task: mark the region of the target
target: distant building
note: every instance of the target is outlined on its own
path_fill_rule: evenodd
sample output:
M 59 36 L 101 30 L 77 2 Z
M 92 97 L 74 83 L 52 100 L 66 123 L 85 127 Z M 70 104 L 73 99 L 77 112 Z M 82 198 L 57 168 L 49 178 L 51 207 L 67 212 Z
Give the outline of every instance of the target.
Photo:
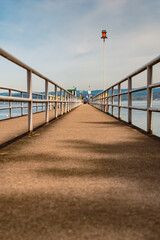
M 67 91 L 72 93 L 72 94 L 76 96 L 76 88 L 72 89 L 67 89 Z

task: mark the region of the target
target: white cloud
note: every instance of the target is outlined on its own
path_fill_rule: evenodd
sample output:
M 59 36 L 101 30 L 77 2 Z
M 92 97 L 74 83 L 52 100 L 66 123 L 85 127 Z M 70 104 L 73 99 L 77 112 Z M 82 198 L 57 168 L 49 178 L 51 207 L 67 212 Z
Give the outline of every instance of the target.
M 103 88 L 102 42 L 100 38 L 101 30 L 106 28 L 109 38 L 107 42 L 106 54 L 107 62 L 106 66 L 107 70 L 107 81 L 109 86 L 124 77 L 138 67 L 157 55 L 159 51 L 160 33 L 159 35 L 160 19 L 158 13 L 156 0 L 151 3 L 147 0 L 144 8 L 144 0 L 137 0 L 133 1 L 127 0 L 58 0 L 42 0 L 40 1 L 21 1 L 21 4 L 14 7 L 15 11 L 15 15 L 12 20 L 7 16 L 0 23 L 2 27 L 1 32 L 1 46 L 26 63 L 65 87 L 76 85 L 80 88 L 85 88 L 89 84 L 94 88 Z M 16 82 L 21 86 L 20 79 Z

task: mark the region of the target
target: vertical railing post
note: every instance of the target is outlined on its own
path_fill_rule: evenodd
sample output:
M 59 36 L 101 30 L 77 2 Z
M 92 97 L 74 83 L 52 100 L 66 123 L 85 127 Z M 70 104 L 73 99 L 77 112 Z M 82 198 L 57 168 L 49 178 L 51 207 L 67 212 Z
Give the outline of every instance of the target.
M 132 79 L 130 76 L 128 79 L 128 123 L 130 123 L 131 125 L 132 121 L 132 109 L 129 107 L 132 106 L 132 93 L 130 91 L 132 88 Z
M 97 108 L 100 109 L 100 95 L 97 96 L 98 103 Z
M 42 111 L 44 111 L 44 101 L 42 104 Z M 44 99 L 44 96 L 42 94 L 42 99 Z
M 36 104 L 36 112 L 38 112 L 38 101 Z M 38 93 L 36 96 L 36 99 L 38 99 Z
M 102 112 L 102 94 L 100 94 L 100 105 L 101 103 L 100 108 Z
M 104 91 L 102 94 L 102 111 L 104 111 Z
M 51 102 L 49 102 L 49 112 L 51 109 Z M 51 100 L 51 96 L 49 94 L 49 100 Z
M 152 134 L 152 111 L 149 110 L 150 107 L 152 107 L 153 96 L 153 92 L 152 88 L 151 88 L 148 86 L 152 84 L 152 66 L 147 66 L 147 132 L 151 134 Z
M 103 94 L 100 94 L 100 98 L 101 108 L 101 112 L 102 110 L 103 103 L 102 100 L 103 102 L 102 95 Z
M 12 102 L 9 102 L 9 117 L 12 118 Z M 9 89 L 9 95 L 11 98 L 11 89 Z
M 45 107 L 46 108 L 45 111 L 45 123 L 48 123 L 49 121 L 49 103 L 50 102 L 46 102 Z M 48 101 L 48 82 L 49 81 L 45 80 L 45 97 L 46 101 Z
M 104 93 L 104 112 L 106 112 L 106 90 Z
M 77 101 L 75 97 L 74 98 L 74 107 L 75 109 L 77 105 Z
M 61 101 L 60 106 L 60 115 L 63 115 L 63 103 Z M 60 100 L 63 101 L 63 97 L 62 93 L 63 93 L 62 89 L 60 89 Z
M 113 107 L 114 101 L 114 96 L 113 98 L 114 92 L 114 87 L 112 87 L 112 99 L 111 97 L 112 101 L 112 104 L 111 102 L 112 106 L 112 115 L 114 115 L 114 105 Z
M 43 111 L 43 102 L 41 102 L 41 108 L 42 110 L 40 111 Z M 43 100 L 43 96 L 41 94 L 41 100 Z
M 118 119 L 121 119 L 121 106 L 120 108 L 121 104 L 121 94 L 120 96 L 121 90 L 121 85 L 119 82 L 118 87 Z
M 69 111 L 71 111 L 71 94 L 69 94 Z
M 100 95 L 98 95 L 97 98 L 97 103 L 98 103 L 96 107 L 99 109 L 100 109 Z
M 21 115 L 22 117 L 24 113 L 23 108 L 23 102 L 21 102 Z M 21 98 L 23 98 L 23 92 L 21 92 Z
M 54 108 L 54 103 L 52 101 L 51 106 L 51 110 L 55 109 Z M 51 100 L 54 100 L 54 97 L 51 97 Z
M 64 111 L 66 114 L 67 110 L 67 103 L 65 102 L 64 104 Z M 64 102 L 65 100 L 66 102 L 66 92 L 64 90 Z
M 102 95 L 100 93 L 100 108 L 102 112 Z
M 54 109 L 53 108 L 53 104 L 54 103 L 50 102 L 50 110 Z M 53 98 L 54 97 L 50 96 L 50 100 L 53 100 Z
M 104 113 L 104 91 L 102 94 L 102 110 Z
M 75 105 L 75 99 L 72 95 L 72 101 L 73 101 L 72 105 L 72 109 L 74 109 Z
M 73 108 L 73 98 L 71 94 L 71 111 Z
M 57 102 L 55 102 L 55 117 L 56 119 L 58 115 Z M 55 101 L 57 101 L 57 86 L 55 84 Z
M 109 90 L 107 90 L 107 94 L 106 103 L 106 111 L 108 114 L 109 110 L 109 105 L 108 107 L 109 99 Z
M 70 110 L 70 94 L 68 94 L 68 113 Z
M 29 70 L 27 70 L 27 88 L 28 98 L 30 101 L 28 103 L 28 131 L 31 133 L 33 130 L 33 123 L 32 108 L 32 72 Z
M 69 93 L 67 93 L 67 112 L 69 112 Z

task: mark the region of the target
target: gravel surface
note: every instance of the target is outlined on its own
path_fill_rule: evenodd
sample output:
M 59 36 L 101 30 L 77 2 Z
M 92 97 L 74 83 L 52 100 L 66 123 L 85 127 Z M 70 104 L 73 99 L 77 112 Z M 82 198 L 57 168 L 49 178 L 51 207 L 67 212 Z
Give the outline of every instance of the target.
M 2 149 L 0 153 L 0 240 L 121 240 L 160 240 L 160 141 L 147 136 L 88 105 L 83 105 L 66 115 L 35 131 L 33 135 L 29 135 Z

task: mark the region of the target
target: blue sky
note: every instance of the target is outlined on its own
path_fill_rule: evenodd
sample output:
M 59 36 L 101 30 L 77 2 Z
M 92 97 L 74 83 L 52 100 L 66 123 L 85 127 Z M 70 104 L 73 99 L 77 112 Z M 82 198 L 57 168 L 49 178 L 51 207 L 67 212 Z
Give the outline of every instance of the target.
M 101 33 L 101 29 L 106 29 L 108 33 L 108 39 L 106 45 L 106 78 L 108 87 L 114 83 L 120 80 L 134 70 L 159 55 L 160 45 L 160 0 L 74 0 L 0 0 L 0 46 L 49 78 L 66 88 L 75 86 L 79 89 L 88 89 L 88 84 L 93 89 L 103 89 L 103 61 Z M 26 86 L 26 73 L 19 69 L 0 58 L 0 85 L 25 90 Z M 34 89 L 41 90 L 41 85 L 36 84 Z

